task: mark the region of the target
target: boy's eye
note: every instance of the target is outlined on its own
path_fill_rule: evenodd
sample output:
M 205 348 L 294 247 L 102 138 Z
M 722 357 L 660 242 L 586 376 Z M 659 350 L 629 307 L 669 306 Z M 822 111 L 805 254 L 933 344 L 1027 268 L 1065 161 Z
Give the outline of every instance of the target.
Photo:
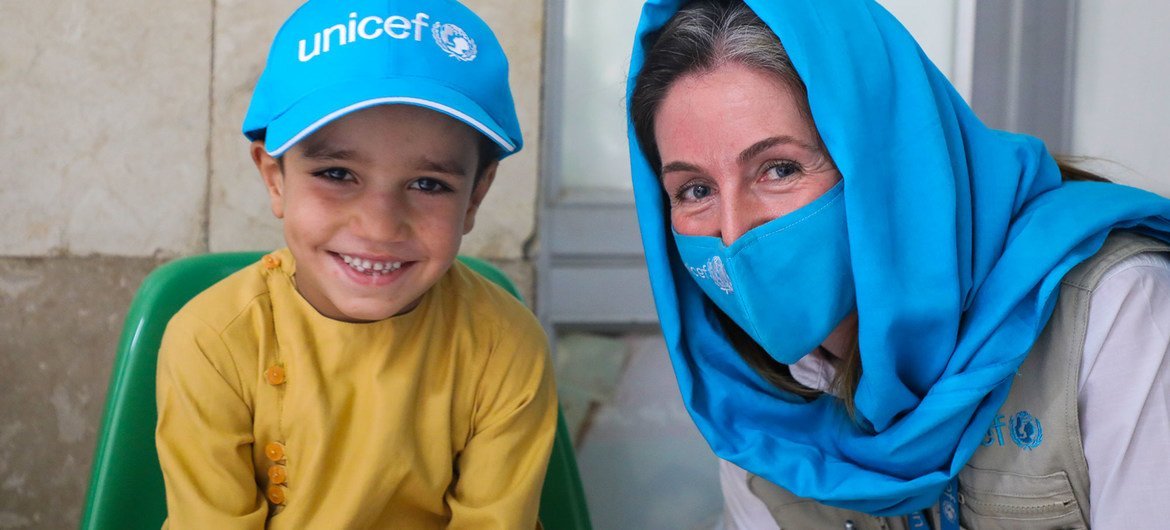
M 419 190 L 426 193 L 442 193 L 452 191 L 452 188 L 443 182 L 434 178 L 424 177 L 418 179 L 411 183 L 411 188 Z
M 343 181 L 352 180 L 352 174 L 347 170 L 343 168 L 329 168 L 312 173 L 314 176 L 333 181 Z

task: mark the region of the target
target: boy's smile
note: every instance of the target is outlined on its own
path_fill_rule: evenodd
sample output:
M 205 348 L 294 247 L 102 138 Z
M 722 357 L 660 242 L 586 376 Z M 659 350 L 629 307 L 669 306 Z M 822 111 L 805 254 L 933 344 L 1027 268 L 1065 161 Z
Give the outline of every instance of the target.
M 355 322 L 377 321 L 413 310 L 423 294 L 441 278 L 454 261 L 463 235 L 472 229 L 475 213 L 494 177 L 495 162 L 485 167 L 477 180 L 480 163 L 480 134 L 461 122 L 435 111 L 408 105 L 382 105 L 354 112 L 325 126 L 290 149 L 279 162 L 265 152 L 261 141 L 253 144 L 252 153 L 269 191 L 274 214 L 283 220 L 285 240 L 296 261 L 295 279 L 298 291 L 320 314 L 339 320 Z

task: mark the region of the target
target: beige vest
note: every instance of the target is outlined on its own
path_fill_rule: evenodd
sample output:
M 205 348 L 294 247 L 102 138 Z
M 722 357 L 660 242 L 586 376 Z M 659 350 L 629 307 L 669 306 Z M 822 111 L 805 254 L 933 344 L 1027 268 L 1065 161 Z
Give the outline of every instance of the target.
M 1105 272 L 1124 259 L 1143 252 L 1170 252 L 1170 246 L 1147 237 L 1122 232 L 1111 235 L 1098 253 L 1073 269 L 1063 278 L 1055 311 L 1018 372 L 1005 403 L 988 429 L 982 446 L 959 474 L 960 527 L 967 530 L 1002 529 L 1080 529 L 1089 528 L 1089 478 L 1081 440 L 1078 413 L 1078 383 L 1091 295 Z M 749 474 L 748 488 L 760 498 L 783 530 L 830 529 L 909 529 L 905 518 L 881 517 L 825 506 L 812 500 L 800 498 L 758 476 Z M 934 529 L 940 528 L 937 503 L 929 512 Z

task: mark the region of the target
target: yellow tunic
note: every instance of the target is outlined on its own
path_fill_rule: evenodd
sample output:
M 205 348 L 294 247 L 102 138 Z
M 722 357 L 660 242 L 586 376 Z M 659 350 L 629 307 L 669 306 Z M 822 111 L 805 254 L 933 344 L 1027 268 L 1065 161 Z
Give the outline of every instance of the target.
M 406 314 L 370 324 L 343 323 L 321 316 L 294 289 L 292 256 L 284 249 L 218 283 L 186 305 L 169 324 L 160 351 L 157 394 L 159 417 L 156 439 L 165 482 L 169 518 L 164 528 L 225 530 L 239 528 L 303 529 L 426 528 L 527 529 L 535 527 L 539 497 L 554 434 L 557 404 L 545 336 L 534 316 L 510 295 L 457 262 L 425 296 L 418 307 Z

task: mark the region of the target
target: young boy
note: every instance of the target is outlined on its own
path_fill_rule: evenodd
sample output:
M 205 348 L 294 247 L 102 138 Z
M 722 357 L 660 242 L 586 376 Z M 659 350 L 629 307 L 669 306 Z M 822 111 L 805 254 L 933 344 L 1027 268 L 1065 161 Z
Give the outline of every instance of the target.
M 476 211 L 493 180 L 498 161 L 522 146 L 503 52 L 487 24 L 455 0 L 311 0 L 295 12 L 277 34 L 244 123 L 253 158 L 270 196 L 273 213 L 282 220 L 287 249 L 277 251 L 202 293 L 177 314 L 166 331 L 159 360 L 157 445 L 166 485 L 169 529 L 533 528 L 556 420 L 556 402 L 545 337 L 531 313 L 510 295 L 455 261 L 461 237 L 472 228 Z

